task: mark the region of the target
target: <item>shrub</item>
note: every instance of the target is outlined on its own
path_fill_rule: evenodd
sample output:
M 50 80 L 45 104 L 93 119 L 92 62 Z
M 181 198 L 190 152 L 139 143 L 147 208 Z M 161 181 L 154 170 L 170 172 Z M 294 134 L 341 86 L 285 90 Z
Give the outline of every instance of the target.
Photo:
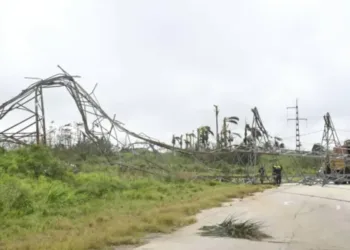
M 82 193 L 92 197 L 99 198 L 103 197 L 110 193 L 114 191 L 120 191 L 125 190 L 129 188 L 128 184 L 123 182 L 115 176 L 107 175 L 103 173 L 82 173 L 76 177 L 77 193 Z
M 24 147 L 17 150 L 4 153 L 0 156 L 0 168 L 2 168 L 5 173 L 12 174 L 22 174 L 28 176 L 32 176 L 37 178 L 42 175 L 44 175 L 53 178 L 61 179 L 65 174 L 67 170 L 67 166 L 54 157 L 50 149 L 43 146 L 36 145 L 32 145 L 28 147 Z
M 42 197 L 45 197 L 45 201 L 46 203 L 55 207 L 63 207 L 67 205 L 72 205 L 76 203 L 78 203 L 85 200 L 87 198 L 82 195 L 79 195 L 75 193 L 74 189 L 67 184 L 60 181 L 53 181 L 49 183 L 45 183 L 45 189 L 42 188 Z
M 32 213 L 34 210 L 32 198 L 32 195 L 29 188 L 24 186 L 18 178 L 7 176 L 9 175 L 3 175 L 0 181 L 0 213 L 4 216 L 9 214 L 18 215 L 24 215 Z

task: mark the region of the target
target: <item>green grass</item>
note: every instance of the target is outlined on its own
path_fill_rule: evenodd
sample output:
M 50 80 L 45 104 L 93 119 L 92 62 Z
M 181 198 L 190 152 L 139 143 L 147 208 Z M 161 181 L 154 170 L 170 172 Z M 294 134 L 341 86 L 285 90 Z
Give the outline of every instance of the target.
M 32 250 L 51 249 L 67 250 L 100 249 L 104 247 L 114 245 L 139 243 L 146 234 L 153 233 L 167 233 L 179 227 L 195 222 L 194 215 L 202 209 L 217 206 L 222 202 L 235 197 L 241 198 L 254 192 L 262 191 L 270 186 L 235 185 L 219 183 L 212 181 L 189 181 L 191 177 L 186 170 L 185 164 L 194 164 L 183 159 L 177 159 L 184 166 L 176 171 L 172 171 L 172 175 L 162 178 L 129 172 L 120 173 L 115 167 L 108 167 L 97 160 L 94 164 L 87 162 L 82 163 L 80 174 L 74 174 L 67 163 L 55 157 L 50 149 L 34 146 L 15 151 L 7 152 L 0 155 L 0 249 L 21 249 Z
M 299 157 L 284 155 L 277 156 L 260 154 L 257 157 L 256 167 L 252 167 L 247 155 L 239 156 L 237 152 L 221 152 L 214 154 L 199 153 L 195 156 L 186 156 L 179 154 L 168 153 L 156 154 L 149 152 L 143 152 L 136 155 L 130 152 L 110 156 L 111 162 L 122 162 L 147 170 L 154 172 L 162 172 L 159 167 L 166 168 L 173 174 L 181 172 L 194 176 L 198 175 L 203 176 L 220 176 L 224 175 L 240 177 L 246 175 L 248 170 L 249 175 L 258 175 L 258 168 L 263 164 L 266 168 L 266 174 L 272 175 L 272 164 L 277 163 L 282 165 L 285 176 L 303 175 L 314 174 L 320 169 L 323 161 L 321 158 Z M 109 167 L 105 158 L 100 156 L 93 155 L 89 155 L 85 161 L 81 160 L 76 152 L 64 150 L 54 150 L 55 154 L 60 158 L 80 165 L 86 171 L 104 170 L 111 167 Z M 150 164 L 145 164 L 148 162 L 157 162 L 157 166 Z
M 148 178 L 124 178 L 109 176 L 99 173 L 92 173 L 78 176 L 73 185 L 58 181 L 54 181 L 42 178 L 36 181 L 25 179 L 20 181 L 13 177 L 7 177 L 0 183 L 6 192 L 1 192 L 1 203 L 4 204 L 0 221 L 1 242 L 6 249 L 85 249 L 98 248 L 108 245 L 129 244 L 138 242 L 145 233 L 160 232 L 169 232 L 178 227 L 191 223 L 195 221 L 191 216 L 197 213 L 202 209 L 217 206 L 223 201 L 235 197 L 241 198 L 254 192 L 261 191 L 267 187 L 259 186 L 236 186 L 211 182 L 188 183 L 164 182 Z

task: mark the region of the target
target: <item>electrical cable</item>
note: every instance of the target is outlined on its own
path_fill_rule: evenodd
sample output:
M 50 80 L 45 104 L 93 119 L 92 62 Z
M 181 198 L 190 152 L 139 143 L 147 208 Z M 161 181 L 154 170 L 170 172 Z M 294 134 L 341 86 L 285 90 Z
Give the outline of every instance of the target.
M 350 133 L 350 130 L 340 129 L 335 129 L 338 131 L 342 132 L 346 132 Z
M 323 132 L 323 130 L 317 130 L 319 131 L 315 131 L 303 134 L 300 134 L 300 136 L 305 136 L 318 133 Z M 292 136 L 282 137 L 280 138 L 284 139 L 295 138 L 295 135 Z

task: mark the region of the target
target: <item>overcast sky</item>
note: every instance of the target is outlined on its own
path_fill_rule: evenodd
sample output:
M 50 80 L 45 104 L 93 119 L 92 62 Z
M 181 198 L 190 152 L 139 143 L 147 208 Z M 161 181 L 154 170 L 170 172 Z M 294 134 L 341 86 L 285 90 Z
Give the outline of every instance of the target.
M 59 72 L 58 63 L 70 73 L 82 76 L 78 83 L 90 91 L 95 83 L 99 83 L 96 94 L 104 110 L 124 123 L 126 127 L 138 133 L 143 132 L 162 141 L 170 142 L 172 134 L 179 134 L 189 132 L 202 125 L 209 125 L 214 129 L 215 122 L 213 104 L 219 105 L 221 119 L 225 116 L 239 116 L 242 120 L 236 130 L 241 132 L 246 118 L 251 123 L 252 115 L 250 108 L 257 107 L 267 130 L 272 134 L 285 138 L 286 144 L 294 147 L 295 122 L 287 122 L 287 106 L 295 106 L 295 99 L 299 98 L 301 116 L 309 119 L 307 123 L 301 122 L 301 134 L 310 134 L 301 138 L 304 147 L 308 149 L 315 142 L 321 142 L 323 125 L 322 115 L 330 111 L 341 141 L 350 137 L 350 114 L 348 110 L 350 103 L 350 32 L 350 1 L 292 0 L 236 1 L 176 0 L 172 1 L 62 0 L 58 1 L 48 0 L 0 0 L 0 80 L 1 86 L 0 99 L 1 103 L 15 95 L 31 83 L 24 76 L 47 77 Z M 77 119 L 78 113 L 69 95 L 62 90 L 45 91 L 46 111 L 48 118 L 62 124 Z M 288 116 L 293 119 L 295 110 L 290 110 Z M 7 126 L 0 120 L 0 130 Z

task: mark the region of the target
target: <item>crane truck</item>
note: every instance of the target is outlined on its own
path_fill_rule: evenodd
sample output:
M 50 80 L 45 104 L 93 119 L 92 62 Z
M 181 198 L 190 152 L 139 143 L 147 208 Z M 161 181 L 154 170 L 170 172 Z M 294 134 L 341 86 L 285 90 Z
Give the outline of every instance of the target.
M 343 145 L 344 146 L 338 147 L 334 147 L 332 152 L 331 153 L 327 152 L 326 155 L 324 173 L 328 178 L 329 180 L 334 181 L 335 184 L 345 184 L 350 183 L 350 140 L 346 140 Z

